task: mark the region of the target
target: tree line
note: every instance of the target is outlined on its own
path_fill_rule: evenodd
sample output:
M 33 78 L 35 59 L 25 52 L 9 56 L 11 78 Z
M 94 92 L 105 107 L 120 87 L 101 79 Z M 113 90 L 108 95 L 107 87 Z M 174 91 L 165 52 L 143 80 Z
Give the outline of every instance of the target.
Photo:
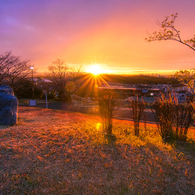
M 82 71 L 82 67 L 76 69 L 68 66 L 64 60 L 58 59 L 53 62 L 50 66 L 48 66 L 49 73 L 45 74 L 45 75 L 52 83 L 47 84 L 41 83 L 41 87 L 36 85 L 34 80 L 31 76 L 32 69 L 33 65 L 30 62 L 30 60 L 22 60 L 20 56 L 13 55 L 11 51 L 0 54 L 0 85 L 7 85 L 13 88 L 16 95 L 20 97 L 27 98 L 31 98 L 32 90 L 35 90 L 35 98 L 40 98 L 44 94 L 42 90 L 56 94 L 52 91 L 57 91 L 59 100 L 70 100 L 70 94 L 74 91 L 79 87 L 79 83 L 77 82 L 77 78 L 81 75 Z
M 73 93 L 83 97 L 86 96 L 93 98 L 97 92 L 95 90 L 95 82 L 92 76 L 88 73 L 84 73 L 82 67 L 77 68 L 69 67 L 65 61 L 61 59 L 57 59 L 51 63 L 48 67 L 48 73 L 43 76 L 53 82 L 46 83 L 42 82 L 38 85 L 34 84 L 37 83 L 32 79 L 31 74 L 33 70 L 31 69 L 32 65 L 29 60 L 23 61 L 20 56 L 16 56 L 11 53 L 13 52 L 6 52 L 0 55 L 0 84 L 3 85 L 3 84 L 11 86 L 14 90 L 15 94 L 20 98 L 32 98 L 32 87 L 34 91 L 35 98 L 44 98 L 43 90 L 47 92 L 49 98 L 54 100 L 57 95 L 57 99 L 62 100 L 70 101 L 71 94 Z M 102 79 L 105 83 L 109 82 L 113 82 L 125 84 L 140 84 L 138 83 L 147 84 L 153 84 L 168 83 L 170 84 L 177 83 L 177 80 L 168 78 L 158 77 L 143 75 L 138 76 L 108 75 L 101 75 Z M 44 78 L 41 75 L 40 78 Z

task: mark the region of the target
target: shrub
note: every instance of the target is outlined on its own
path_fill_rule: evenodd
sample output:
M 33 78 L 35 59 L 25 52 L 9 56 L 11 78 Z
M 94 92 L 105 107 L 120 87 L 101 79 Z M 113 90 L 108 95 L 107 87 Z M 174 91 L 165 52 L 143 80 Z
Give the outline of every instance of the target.
M 132 116 L 134 123 L 134 131 L 136 136 L 139 136 L 139 123 L 142 115 L 145 108 L 146 104 L 144 101 L 144 100 L 139 101 L 138 99 L 136 100 L 131 100 L 127 103 L 129 103 L 129 108 L 132 109 Z
M 14 92 L 18 99 L 19 98 L 32 98 L 32 82 L 26 79 L 24 79 L 19 82 L 17 82 L 14 86 Z M 41 99 L 43 95 L 43 92 L 41 88 L 37 86 L 34 86 L 34 98 L 37 99 Z
M 157 99 L 155 101 L 152 105 L 151 109 L 155 117 L 159 132 L 162 138 L 165 139 L 172 137 L 173 137 L 173 133 L 172 126 L 174 121 L 175 115 L 175 107 L 174 102 L 171 96 L 171 94 L 170 93 L 167 99 L 162 93 L 161 97 L 160 97 Z
M 193 106 L 190 104 L 179 104 L 177 100 L 169 94 L 168 98 L 163 95 L 155 101 L 151 108 L 155 116 L 157 124 L 160 134 L 163 139 L 171 138 L 176 140 L 185 141 L 186 141 L 187 137 L 188 130 L 192 117 L 194 110 Z
M 107 96 L 102 97 L 104 98 L 99 98 L 98 104 L 99 104 L 100 113 L 102 118 L 103 130 L 108 134 L 112 134 L 112 119 L 114 112 L 114 108 L 117 107 L 117 101 L 111 97 Z
M 190 123 L 192 119 L 192 117 L 194 110 L 192 105 L 190 104 L 175 104 L 175 132 L 174 130 L 175 138 L 178 140 L 182 141 L 186 141 L 187 137 L 188 130 Z

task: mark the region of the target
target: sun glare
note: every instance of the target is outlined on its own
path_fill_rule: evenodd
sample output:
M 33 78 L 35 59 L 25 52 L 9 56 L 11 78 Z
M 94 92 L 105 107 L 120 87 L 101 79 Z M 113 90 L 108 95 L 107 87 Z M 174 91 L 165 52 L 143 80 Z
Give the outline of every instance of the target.
M 103 70 L 100 66 L 101 65 L 96 64 L 94 65 L 93 65 L 85 71 L 93 74 L 96 75 L 98 75 L 99 74 L 111 72 L 112 71 L 107 70 Z
M 102 71 L 102 70 L 99 65 L 93 65 L 88 69 L 86 71 L 95 75 L 97 75 L 103 72 Z

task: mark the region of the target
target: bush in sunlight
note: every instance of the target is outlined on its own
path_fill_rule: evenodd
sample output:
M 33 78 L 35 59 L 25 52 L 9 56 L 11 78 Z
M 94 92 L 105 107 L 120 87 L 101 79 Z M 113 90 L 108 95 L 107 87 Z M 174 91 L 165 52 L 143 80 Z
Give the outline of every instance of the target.
M 155 116 L 157 124 L 161 137 L 166 140 L 166 139 L 170 138 L 175 140 L 186 141 L 188 131 L 194 110 L 192 105 L 190 104 L 184 104 L 178 103 L 177 99 L 176 99 L 169 94 L 167 98 L 166 96 L 162 94 L 162 96 L 156 100 L 152 106 L 152 110 Z
M 146 104 L 144 101 L 145 100 L 138 101 L 140 100 L 130 100 L 129 103 L 129 108 L 132 109 L 132 116 L 134 123 L 134 132 L 136 136 L 139 136 L 139 126 L 140 120 L 145 108 Z
M 112 119 L 114 112 L 114 108 L 117 107 L 117 101 L 113 99 L 114 98 L 107 96 L 102 97 L 104 98 L 99 98 L 99 101 L 98 102 L 101 115 L 102 119 L 103 129 L 106 133 L 111 135 L 112 133 Z
M 194 110 L 191 104 L 175 104 L 175 117 L 174 134 L 176 139 L 182 141 L 186 141 L 187 137 L 187 135 L 190 124 Z
M 173 130 L 172 128 L 175 117 L 175 106 L 170 93 L 168 98 L 166 97 L 162 94 L 161 97 L 160 97 L 153 103 L 152 108 L 151 108 L 155 116 L 156 120 L 156 121 L 158 128 L 160 134 L 163 139 L 173 138 Z

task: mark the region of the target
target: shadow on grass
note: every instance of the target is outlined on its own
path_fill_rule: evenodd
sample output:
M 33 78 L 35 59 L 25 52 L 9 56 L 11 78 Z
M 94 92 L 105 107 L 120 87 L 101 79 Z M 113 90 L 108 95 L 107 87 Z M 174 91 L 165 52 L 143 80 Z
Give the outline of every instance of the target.
M 176 152 L 178 157 L 181 155 L 187 157 L 187 158 L 193 165 L 195 158 L 195 140 L 191 139 L 188 138 L 186 142 L 185 141 L 181 141 L 172 139 L 167 139 L 162 141 L 162 143 L 170 145 L 175 151 Z M 143 136 L 138 138 L 140 138 L 140 140 L 145 141 L 147 142 L 145 147 L 148 148 L 149 148 L 154 152 L 158 153 L 160 157 L 161 156 L 166 156 L 166 154 L 159 148 L 153 143 L 152 143 L 146 139 Z
M 181 152 L 185 154 L 186 155 L 195 155 L 195 141 L 191 139 L 190 138 L 187 142 L 181 141 L 176 141 L 172 144 L 176 149 L 178 152 Z
M 9 128 L 11 126 L 5 125 L 0 125 L 0 130 Z
M 104 136 L 104 140 L 110 145 L 116 145 L 116 139 L 117 139 L 115 135 L 113 134 L 105 134 Z

